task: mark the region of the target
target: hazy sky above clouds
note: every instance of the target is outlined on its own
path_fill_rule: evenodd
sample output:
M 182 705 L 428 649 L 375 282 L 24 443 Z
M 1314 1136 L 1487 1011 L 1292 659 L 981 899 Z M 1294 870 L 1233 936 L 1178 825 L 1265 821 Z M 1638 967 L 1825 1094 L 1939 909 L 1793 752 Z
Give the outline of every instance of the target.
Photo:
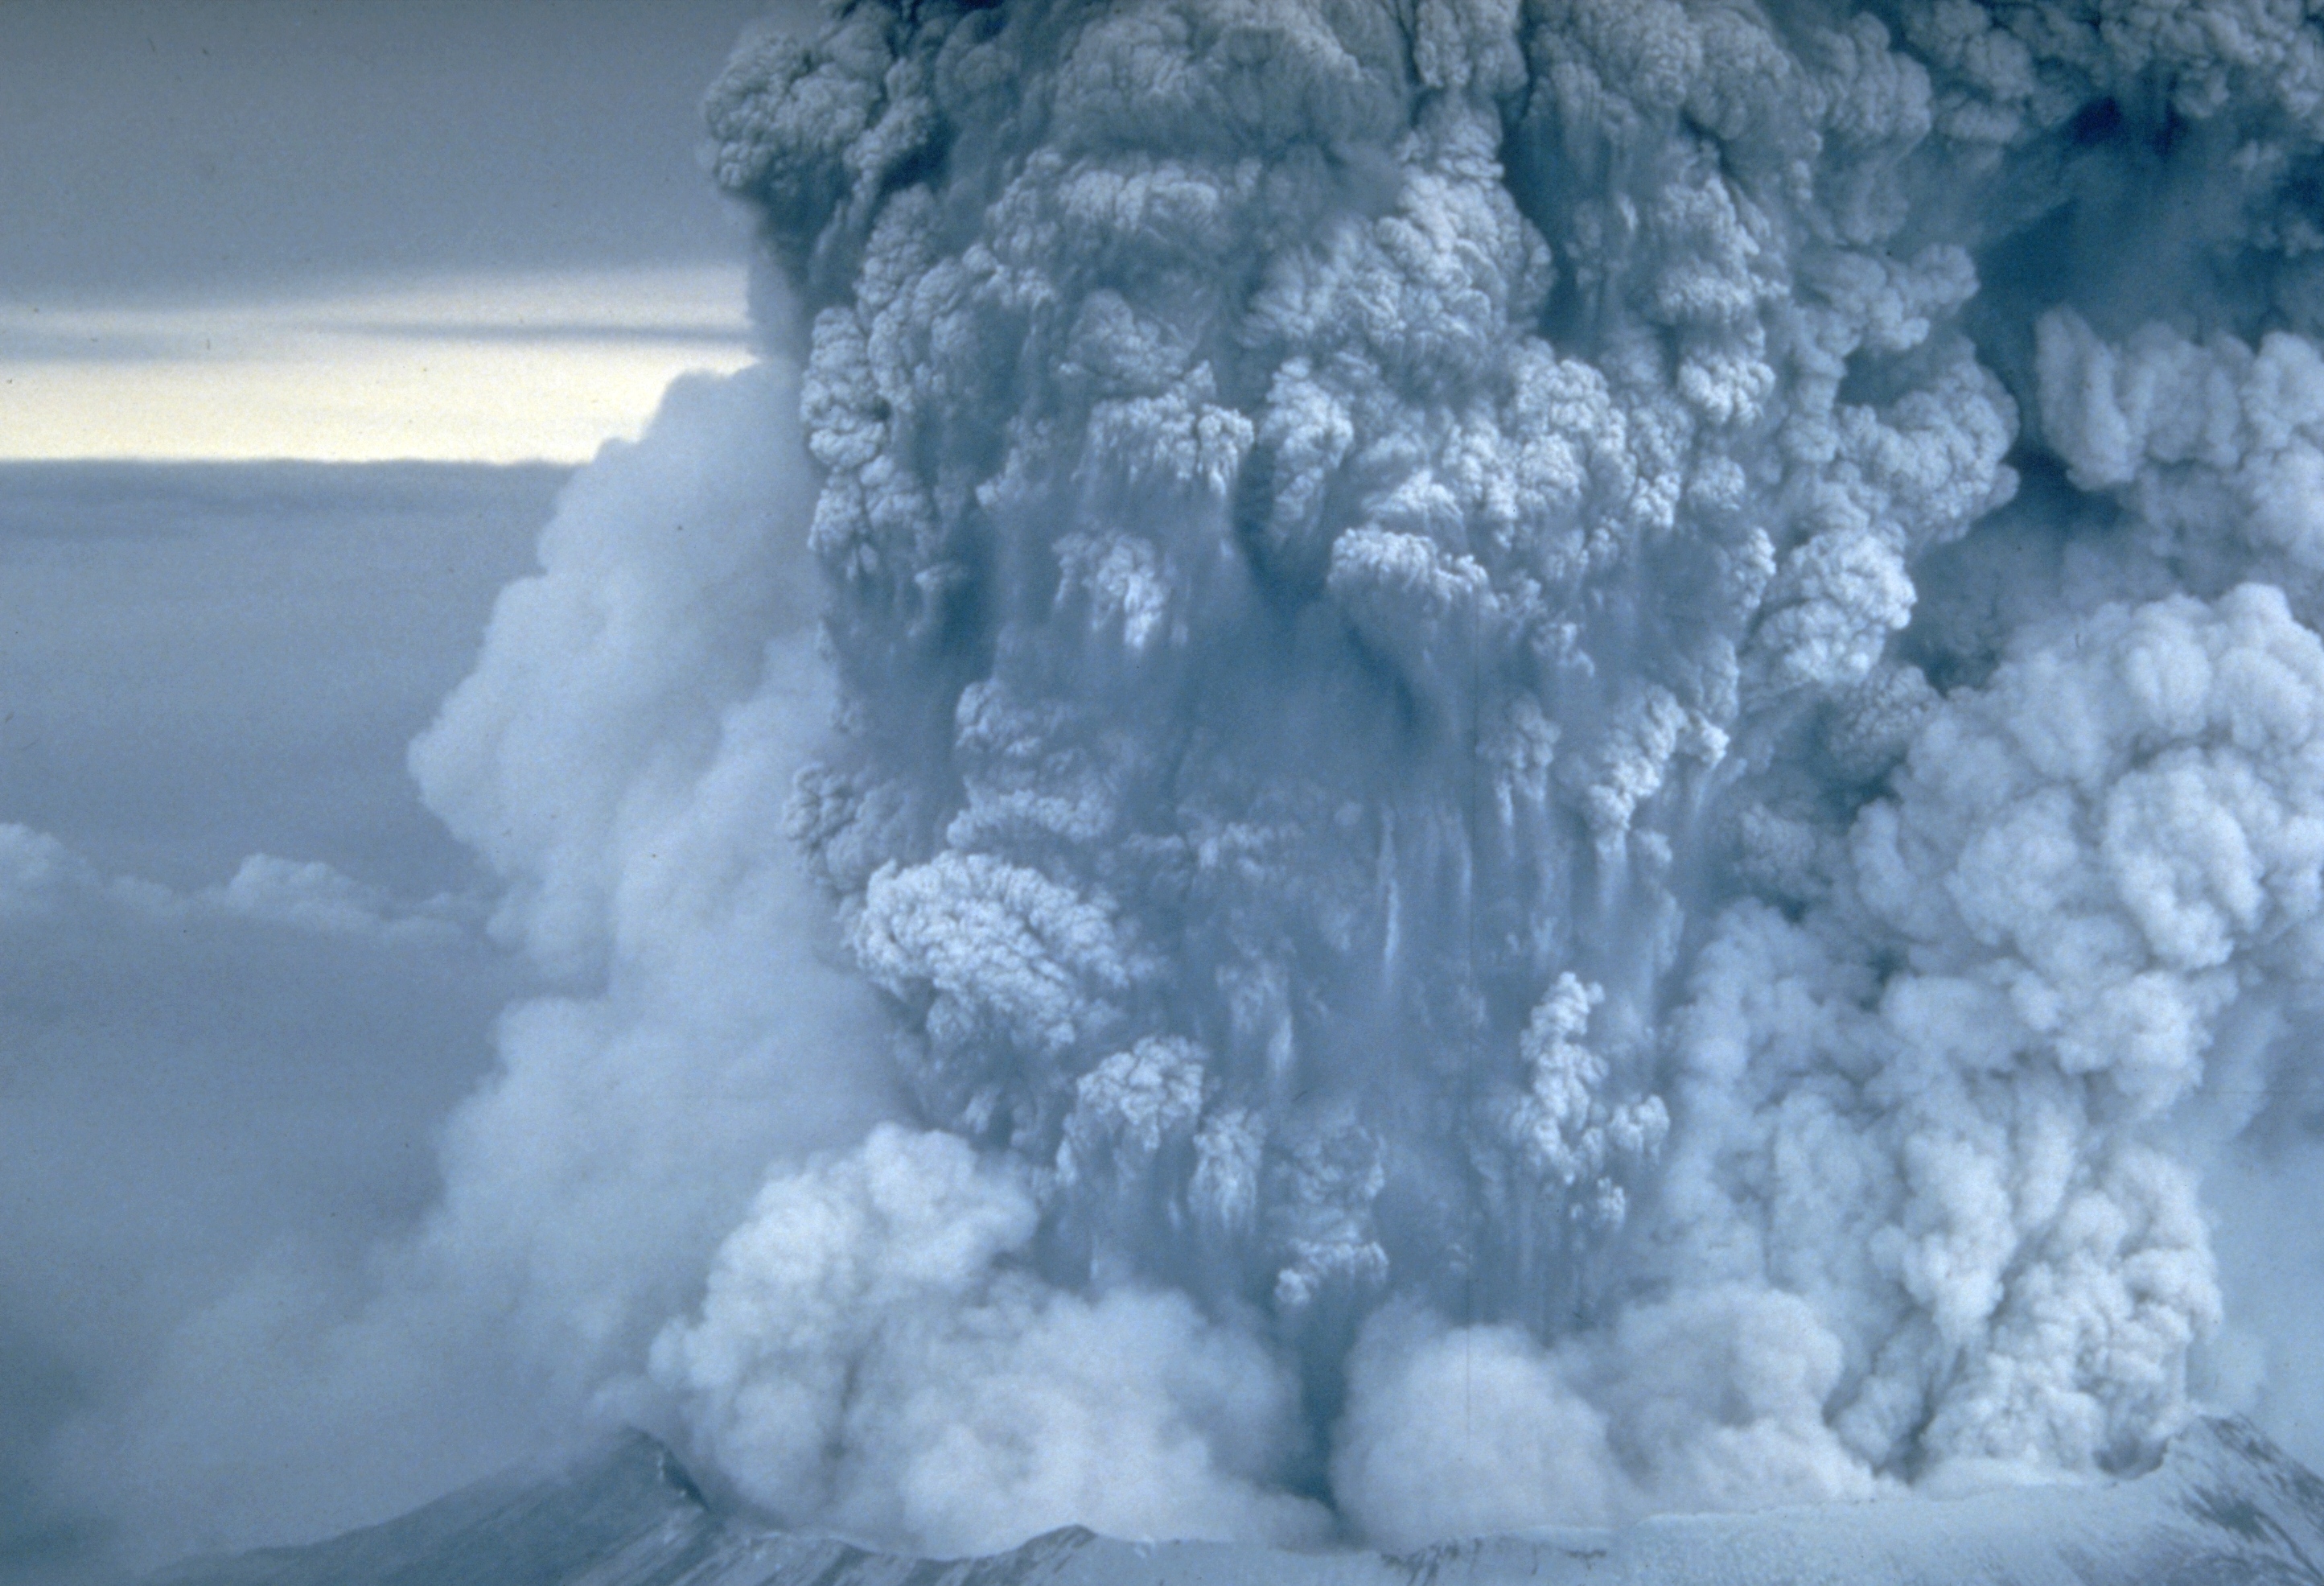
M 743 361 L 745 235 L 696 169 L 700 95 L 740 33 L 765 7 L 746 0 L 650 5 L 599 0 L 521 0 L 491 5 L 5 0 L 0 12 L 0 457 L 582 459 L 608 434 L 634 432 L 669 377 L 685 367 L 733 367 Z
M 63 301 L 129 293 L 195 301 L 392 274 L 551 269 L 739 259 L 742 247 L 694 164 L 700 95 L 744 25 L 765 8 L 751 0 L 505 0 L 482 5 L 432 0 L 362 4 L 310 0 L 9 0 L 0 5 L 0 97 L 9 126 L 0 166 L 0 279 L 9 292 Z
M 0 0 L 0 1582 L 106 1580 L 122 1479 L 72 1492 L 58 1485 L 75 1425 L 150 1387 L 165 1338 L 267 1270 L 354 1282 L 372 1240 L 407 1226 L 437 1192 L 437 1131 L 490 1063 L 493 1018 L 526 977 L 482 929 L 492 884 L 418 801 L 403 751 L 473 662 L 496 590 L 529 570 L 567 469 L 439 466 L 588 459 L 608 437 L 635 434 L 675 374 L 744 363 L 747 237 L 696 166 L 702 92 L 754 14 L 757 0 L 482 0 L 477 4 Z

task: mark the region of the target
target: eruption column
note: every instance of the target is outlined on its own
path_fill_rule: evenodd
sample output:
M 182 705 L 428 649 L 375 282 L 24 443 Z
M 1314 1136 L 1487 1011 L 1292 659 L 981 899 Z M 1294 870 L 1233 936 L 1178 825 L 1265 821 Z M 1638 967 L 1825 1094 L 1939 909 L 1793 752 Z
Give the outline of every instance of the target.
M 628 1391 L 662 1396 L 733 1484 L 789 1521 L 948 1551 L 1077 1520 L 1125 1533 L 1382 1539 L 2138 1465 L 2189 1415 L 2223 1317 L 2197 1181 L 2290 1066 L 2319 987 L 2324 777 L 2318 233 L 2324 41 L 2295 10 L 2252 0 L 2175 6 L 1603 0 L 1185 0 L 855 4 L 742 49 L 708 101 L 715 177 L 761 217 L 776 338 L 807 349 L 798 394 L 839 725 L 797 782 L 787 819 L 892 1031 L 897 1119 L 840 1151 L 782 1158 Z

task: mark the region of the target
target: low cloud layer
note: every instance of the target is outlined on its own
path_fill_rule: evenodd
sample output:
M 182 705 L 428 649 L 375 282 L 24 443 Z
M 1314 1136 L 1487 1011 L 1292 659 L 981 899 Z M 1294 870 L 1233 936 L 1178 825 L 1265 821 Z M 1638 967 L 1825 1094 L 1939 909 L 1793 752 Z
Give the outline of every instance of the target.
M 464 669 L 495 587 L 521 566 L 559 480 L 548 470 L 82 468 L 0 469 L 0 565 L 14 598 L 0 644 L 0 1196 L 11 1209 L 0 1261 L 0 1575 L 72 1580 L 166 1508 L 180 1550 L 214 1536 L 197 1502 L 174 1497 L 193 1471 L 240 1444 L 233 1411 L 279 1376 L 272 1357 L 242 1350 L 189 1376 L 179 1457 L 79 1471 L 69 1452 L 88 1424 L 147 1392 L 176 1331 L 262 1267 L 319 1289 L 356 1283 L 374 1244 L 415 1224 L 437 1192 L 436 1128 L 492 1065 L 492 1018 L 525 978 L 482 933 L 487 907 L 475 866 L 413 803 L 401 770 L 404 743 Z M 292 1514 L 307 1489 L 296 1461 L 272 1455 L 267 1479 Z

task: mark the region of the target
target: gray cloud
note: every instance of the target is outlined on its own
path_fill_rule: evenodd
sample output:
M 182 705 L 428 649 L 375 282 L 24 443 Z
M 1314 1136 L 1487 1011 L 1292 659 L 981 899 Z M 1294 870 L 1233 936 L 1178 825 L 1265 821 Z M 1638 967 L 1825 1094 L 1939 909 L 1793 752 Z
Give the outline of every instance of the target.
M 738 348 L 745 344 L 748 335 L 742 327 L 708 322 L 688 325 L 602 325 L 585 322 L 526 324 L 514 326 L 355 322 L 345 327 L 349 332 L 428 340 L 475 340 L 520 342 L 596 341 L 696 344 Z
M 9 298 L 37 301 L 271 291 L 321 278 L 450 270 L 733 258 L 737 231 L 700 182 L 694 162 L 700 89 L 742 27 L 764 8 L 753 0 L 692 0 L 645 8 L 602 0 L 535 0 L 481 7 L 431 1 L 360 6 L 212 0 L 189 5 L 126 0 L 20 0 L 0 10 L 0 94 L 11 106 L 9 151 L 0 164 L 0 204 L 14 218 L 0 246 L 0 279 Z

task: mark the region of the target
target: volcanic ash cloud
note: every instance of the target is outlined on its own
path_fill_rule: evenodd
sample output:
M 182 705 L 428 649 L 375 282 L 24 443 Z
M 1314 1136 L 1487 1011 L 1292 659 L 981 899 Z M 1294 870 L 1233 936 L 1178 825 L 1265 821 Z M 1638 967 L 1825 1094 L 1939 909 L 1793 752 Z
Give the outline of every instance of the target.
M 508 1077 L 463 1126 L 444 1238 L 524 1250 L 542 1337 L 597 1403 L 671 1426 L 782 1521 L 936 1551 L 994 1545 L 1070 1520 L 1131 1534 L 1380 1540 L 2134 1469 L 2235 1376 L 2236 1295 L 2211 1255 L 2202 1173 L 2285 1134 L 2324 967 L 2324 588 L 2315 543 L 2324 493 L 2324 264 L 2307 203 L 2324 156 L 2324 34 L 2279 5 L 2062 5 L 1063 0 L 1049 5 L 854 4 L 745 45 L 708 100 L 715 177 L 762 219 L 770 337 L 805 359 L 698 391 L 569 496 L 547 577 L 505 599 L 482 666 L 416 757 L 432 800 L 511 876 L 504 922 L 550 964 L 613 966 L 607 997 L 533 1006 L 507 1026 Z M 544 1157 L 485 1148 L 543 1107 L 621 1171 L 593 1179 L 577 1155 L 542 1182 L 626 1185 L 613 1257 L 554 1205 L 480 1189 Z M 818 906 L 884 1031 L 802 949 Z M 777 822 L 803 851 L 822 904 L 787 892 Z M 780 1035 L 776 984 L 828 1030 Z M 836 675 L 835 726 L 802 676 Z

